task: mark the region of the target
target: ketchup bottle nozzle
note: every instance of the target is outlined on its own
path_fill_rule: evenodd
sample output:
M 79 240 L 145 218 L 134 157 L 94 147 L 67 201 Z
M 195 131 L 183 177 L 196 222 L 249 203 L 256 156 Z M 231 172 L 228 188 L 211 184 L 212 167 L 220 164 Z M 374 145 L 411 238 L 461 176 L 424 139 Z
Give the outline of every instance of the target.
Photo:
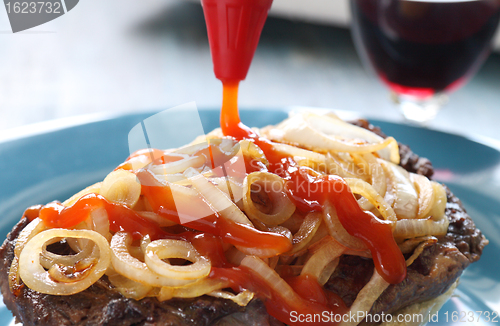
M 262 29 L 266 20 L 268 12 L 272 4 L 272 0 L 201 0 L 208 31 L 208 36 L 214 67 L 215 76 L 222 81 L 240 81 L 245 79 L 258 43 Z

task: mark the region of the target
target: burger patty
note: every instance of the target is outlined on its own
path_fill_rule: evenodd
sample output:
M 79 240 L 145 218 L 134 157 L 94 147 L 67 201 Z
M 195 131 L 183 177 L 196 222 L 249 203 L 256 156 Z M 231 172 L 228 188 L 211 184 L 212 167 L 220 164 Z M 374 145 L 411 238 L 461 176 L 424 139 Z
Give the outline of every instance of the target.
M 0 249 L 0 284 L 5 304 L 24 326 L 37 325 L 209 325 L 223 326 L 232 325 L 278 326 L 283 324 L 267 314 L 264 304 L 258 299 L 254 299 L 245 307 L 241 307 L 229 300 L 205 296 L 193 299 L 176 299 L 160 302 L 155 298 L 145 298 L 141 300 L 127 299 L 113 289 L 105 276 L 85 291 L 71 296 L 57 296 L 38 293 L 26 287 L 22 288 L 17 297 L 9 291 L 8 273 L 14 254 L 15 241 L 21 231 L 29 222 L 24 217 L 13 229 Z M 425 249 L 408 269 L 407 277 L 402 283 L 389 286 L 374 304 L 370 313 L 391 313 L 412 304 L 432 299 L 444 293 L 457 279 L 469 264 L 478 260 L 487 241 L 467 214 L 460 201 L 447 189 L 448 202 L 446 208 L 446 215 L 450 221 L 447 235 Z M 373 261 L 361 257 L 344 255 L 337 268 L 324 287 L 338 294 L 349 307 L 353 303 L 358 293 L 369 280 L 374 270 Z M 406 146 L 400 145 L 401 164 L 406 170 L 432 177 L 432 166 L 428 159 L 418 157 Z M 379 130 L 370 125 L 365 120 L 359 120 L 356 124 L 383 135 Z

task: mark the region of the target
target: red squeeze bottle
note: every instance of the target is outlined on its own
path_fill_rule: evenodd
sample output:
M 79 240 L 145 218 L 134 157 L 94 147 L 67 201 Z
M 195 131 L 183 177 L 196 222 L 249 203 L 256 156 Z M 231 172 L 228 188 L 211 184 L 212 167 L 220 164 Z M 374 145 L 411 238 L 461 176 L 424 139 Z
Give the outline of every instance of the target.
M 214 68 L 215 76 L 223 82 L 237 82 L 245 79 L 247 74 L 260 37 L 261 32 L 267 17 L 268 12 L 272 4 L 272 0 L 201 0 L 203 8 L 207 27 L 209 40 Z

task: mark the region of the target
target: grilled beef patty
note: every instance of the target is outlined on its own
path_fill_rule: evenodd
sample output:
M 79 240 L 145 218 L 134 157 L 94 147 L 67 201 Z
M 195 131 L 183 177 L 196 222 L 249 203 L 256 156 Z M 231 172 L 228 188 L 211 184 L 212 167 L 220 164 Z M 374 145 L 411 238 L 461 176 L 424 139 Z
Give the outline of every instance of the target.
M 55 296 L 38 293 L 26 287 L 22 288 L 18 297 L 10 292 L 8 282 L 8 273 L 14 254 L 15 241 L 20 232 L 29 222 L 24 217 L 12 230 L 0 249 L 0 284 L 5 304 L 24 326 L 37 325 L 167 325 L 214 325 L 218 326 L 235 325 L 276 326 L 284 324 L 267 314 L 264 304 L 258 299 L 254 299 L 245 307 L 241 307 L 229 300 L 205 296 L 194 299 L 176 299 L 160 302 L 155 298 L 145 298 L 141 300 L 127 299 L 113 289 L 105 276 L 85 291 L 71 296 Z M 446 215 L 450 221 L 447 235 L 443 237 L 436 243 L 426 248 L 408 269 L 408 276 L 402 283 L 389 286 L 374 304 L 370 313 L 391 313 L 412 304 L 432 299 L 444 293 L 456 280 L 470 263 L 478 260 L 487 242 L 466 212 L 458 198 L 447 189 L 448 202 L 446 208 Z M 369 281 L 374 269 L 373 261 L 361 257 L 344 255 L 341 259 L 338 267 L 325 286 L 325 288 L 338 294 L 350 306 L 363 286 Z M 406 170 L 431 177 L 433 172 L 431 163 L 427 159 L 418 157 L 406 146 L 400 145 L 401 164 Z M 356 124 L 383 135 L 380 131 L 363 120 L 359 120 Z

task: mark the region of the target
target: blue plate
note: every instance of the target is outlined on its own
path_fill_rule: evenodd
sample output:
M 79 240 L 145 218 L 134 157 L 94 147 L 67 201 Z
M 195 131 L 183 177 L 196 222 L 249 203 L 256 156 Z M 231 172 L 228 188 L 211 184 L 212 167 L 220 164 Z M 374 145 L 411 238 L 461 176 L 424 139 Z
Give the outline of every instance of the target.
M 26 207 L 55 200 L 63 200 L 87 186 L 101 180 L 128 156 L 128 134 L 132 127 L 151 115 L 143 113 L 76 123 L 66 126 L 59 124 L 56 129 L 48 127 L 42 132 L 33 132 L 29 135 L 21 135 L 0 141 L 0 236 L 2 240 L 18 220 Z M 415 152 L 430 159 L 437 171 L 436 178 L 446 183 L 463 202 L 476 223 L 490 241 L 480 261 L 470 266 L 463 275 L 455 297 L 447 302 L 432 324 L 437 325 L 496 325 L 500 320 L 500 272 L 500 150 L 465 137 L 422 128 L 375 120 L 371 120 L 373 124 L 380 126 L 385 133 L 394 137 L 399 141 L 410 145 Z M 259 127 L 276 123 L 287 117 L 286 110 L 273 110 L 263 111 L 241 110 L 241 118 L 246 124 Z M 200 110 L 200 117 L 205 131 L 211 130 L 219 126 L 218 110 Z M 0 326 L 13 324 L 12 314 L 0 303 Z M 177 130 L 178 135 L 182 135 L 182 130 Z

